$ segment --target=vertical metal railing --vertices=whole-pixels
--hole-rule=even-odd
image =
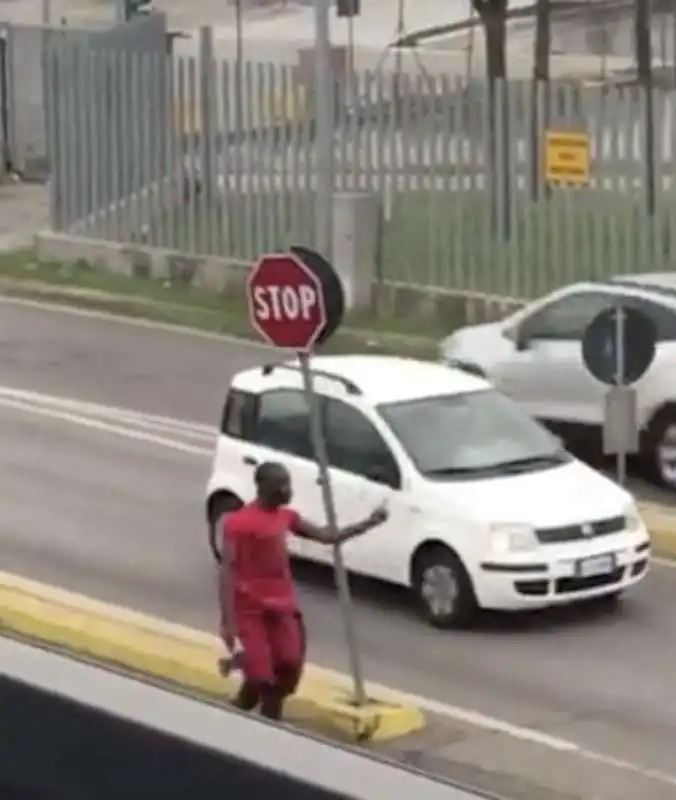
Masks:
[[[645,93],[639,88],[596,87],[556,82],[532,92],[527,80],[498,85],[495,102],[504,103],[505,115],[491,115],[486,83],[418,73],[395,75],[382,70],[337,79],[331,131],[334,191],[368,191],[380,197],[383,211],[381,253],[383,280],[415,285],[429,285],[470,293],[516,297],[534,296],[566,282],[631,271],[676,269],[676,92],[654,91],[655,214],[648,215],[645,202]],[[261,252],[315,240],[318,194],[320,164],[314,103],[306,80],[289,65],[223,61],[214,57],[209,30],[204,30],[198,55],[174,57],[94,43],[59,42],[50,46],[46,138],[52,155],[54,227],[123,242],[139,242],[195,254],[212,254],[247,263]],[[586,136],[591,167],[588,183],[544,186],[545,128]],[[495,159],[488,158],[489,122],[504,119],[494,132]],[[489,187],[499,187],[497,201]]]

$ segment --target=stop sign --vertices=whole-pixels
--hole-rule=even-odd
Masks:
[[[326,307],[322,280],[312,269],[293,253],[263,254],[252,270],[247,281],[247,296],[250,320],[252,325],[268,343],[277,347],[306,351],[312,348],[327,324]]]

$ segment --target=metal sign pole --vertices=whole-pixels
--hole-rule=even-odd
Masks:
[[[582,340],[582,360],[590,375],[608,388],[604,398],[603,429],[603,454],[616,457],[616,478],[622,486],[627,482],[627,459],[629,455],[640,451],[640,433],[637,408],[637,389],[633,386],[649,369],[655,357],[657,334],[654,322],[647,314],[618,303],[603,309],[586,327]]]
[[[625,355],[624,350],[625,328],[625,313],[623,307],[618,307],[615,312],[615,339],[616,367],[616,380],[617,386],[623,386],[625,382]],[[616,453],[616,470],[618,483],[623,486],[626,481],[626,467],[627,455],[625,451],[621,451]]]
[[[300,352],[299,356],[305,393],[308,404],[311,437],[317,463],[324,507],[329,528],[334,534],[338,529],[338,525],[328,465],[328,460],[325,441],[315,395],[309,354]],[[335,576],[343,617],[350,669],[354,684],[354,698],[357,705],[362,707],[366,702],[366,697],[360,655],[358,645],[349,585],[340,547],[337,543],[333,548]]]

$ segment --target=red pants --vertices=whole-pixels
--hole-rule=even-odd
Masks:
[[[256,612],[248,611],[235,615],[237,636],[241,643],[243,651],[240,663],[247,681],[252,683],[283,686],[284,694],[292,694],[296,689],[301,677],[305,660],[306,646],[306,635],[300,612],[266,611]]]

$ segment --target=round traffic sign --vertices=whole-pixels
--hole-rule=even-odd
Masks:
[[[652,318],[639,310],[626,306],[618,305],[606,309],[598,314],[586,328],[582,341],[582,353],[583,361],[588,371],[601,382],[607,385],[631,385],[640,379],[649,368],[655,356],[657,336],[656,326]]]
[[[342,284],[330,264],[316,252],[304,247],[293,247],[289,253],[276,253],[263,255],[252,269],[247,282],[247,297],[250,322],[266,342],[276,347],[307,351],[324,341],[335,331],[343,316],[344,305]]]

